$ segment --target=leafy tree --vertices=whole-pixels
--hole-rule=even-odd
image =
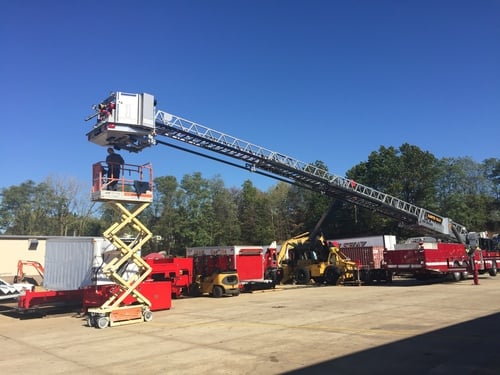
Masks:
[[[0,228],[6,234],[37,235],[85,235],[86,225],[93,213],[93,205],[87,198],[85,204],[82,198],[81,185],[73,180],[66,180],[49,177],[44,182],[37,184],[30,179],[20,185],[2,189],[2,199],[0,207]]]
[[[241,192],[238,198],[238,219],[240,223],[241,233],[241,242],[247,244],[254,244],[258,225],[258,210],[257,206],[258,194],[258,190],[255,188],[250,180],[246,180],[243,184]]]
[[[5,234],[36,234],[32,232],[34,224],[32,214],[32,204],[35,198],[37,185],[36,187],[35,181],[29,180],[20,185],[2,189],[2,202],[0,210],[0,227]]]
[[[241,230],[238,219],[238,212],[237,201],[238,191],[234,189],[230,190],[226,189],[223,182],[220,178],[215,178],[210,183],[213,196],[212,203],[214,215],[213,230],[214,245],[228,245],[238,243],[240,242]]]
[[[349,178],[370,187],[401,199],[412,204],[432,210],[438,207],[436,199],[436,185],[441,172],[440,165],[437,159],[432,154],[423,151],[417,147],[405,143],[398,148],[381,146],[378,152],[372,152],[369,156],[368,161],[354,167],[346,173]],[[363,218],[355,224],[359,228],[360,221],[365,229],[364,233],[382,232],[387,233],[403,233],[394,219],[384,217],[379,214],[360,208],[356,218]]]
[[[149,227],[154,236],[151,242],[151,251],[165,250],[167,253],[175,255],[178,248],[177,244],[181,242],[179,212],[179,198],[180,192],[178,191],[179,185],[175,176],[164,176],[155,178],[154,198],[149,210],[145,214],[149,215]]]
[[[442,166],[442,174],[438,182],[438,199],[440,203],[440,213],[451,218],[455,221],[464,225],[471,231],[496,231],[500,230],[499,209],[497,194],[498,186],[495,171],[498,165],[498,159],[489,159],[482,163],[477,163],[468,157],[460,158],[444,158],[440,161]]]
[[[267,192],[267,199],[270,218],[270,234],[273,240],[282,241],[291,237],[292,233],[293,220],[292,219],[293,209],[290,204],[289,197],[289,191],[291,187],[288,183],[280,182],[278,184],[270,188]]]

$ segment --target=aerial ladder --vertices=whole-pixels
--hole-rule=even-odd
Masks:
[[[207,127],[175,115],[156,109],[156,102],[153,96],[147,93],[137,94],[114,92],[101,103],[93,106],[95,112],[87,120],[97,117],[97,121],[87,135],[89,141],[101,146],[109,146],[134,152],[139,152],[150,146],[161,144],[205,157],[307,189],[374,211],[397,220],[404,225],[418,229],[420,232],[456,242],[465,243],[468,233],[466,227],[450,219],[359,183],[353,180],[335,175],[315,165],[304,162]]]

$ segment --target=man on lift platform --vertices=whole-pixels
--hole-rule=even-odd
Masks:
[[[108,190],[116,190],[116,186],[120,177],[120,173],[122,168],[124,164],[124,160],[120,154],[114,152],[113,148],[110,147],[106,150],[108,151],[108,155],[106,159],[107,167],[108,167],[107,172],[108,181],[111,181],[108,185]]]

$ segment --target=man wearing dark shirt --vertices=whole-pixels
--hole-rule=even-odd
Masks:
[[[108,190],[116,190],[116,185],[120,176],[120,171],[124,163],[124,159],[119,154],[115,153],[113,148],[109,147],[107,151],[108,151],[108,155],[106,159],[106,164],[107,162],[108,168],[107,175],[109,184],[108,185]]]

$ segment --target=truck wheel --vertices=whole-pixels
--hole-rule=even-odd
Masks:
[[[488,270],[489,274],[489,275],[493,277],[497,275],[497,268],[496,261],[493,261],[492,264],[492,268]]]
[[[386,282],[388,283],[392,283],[393,281],[393,276],[392,272],[388,271],[386,271]]]
[[[330,267],[325,270],[325,280],[328,285],[336,285],[340,277],[340,273],[338,269],[334,267]]]
[[[222,297],[222,296],[224,292],[223,288],[220,286],[217,285],[213,287],[212,295],[213,297],[218,298]]]
[[[453,281],[457,282],[461,280],[461,272],[457,271],[453,271],[452,273],[451,271],[451,277],[452,281]],[[459,263],[455,261],[455,264],[454,262],[453,267],[460,267],[460,265]]]
[[[459,272],[452,272],[451,275],[452,281],[453,281],[457,282],[461,280],[461,273]]]
[[[309,269],[305,268],[300,268],[296,271],[296,275],[295,276],[297,284],[308,284],[310,280],[310,273]]]

